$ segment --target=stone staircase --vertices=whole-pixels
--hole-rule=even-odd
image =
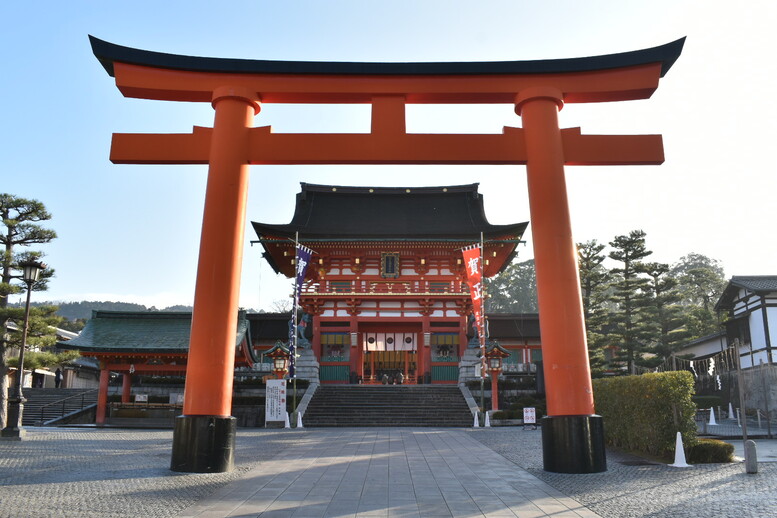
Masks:
[[[60,418],[63,416],[95,404],[97,400],[97,389],[89,389],[23,388],[23,393],[26,400],[24,406],[22,420],[24,426],[39,426],[51,420]]]
[[[414,426],[433,427],[472,427],[473,418],[458,386],[446,385],[321,385],[315,393],[303,417],[305,427],[372,427],[376,426],[389,427]]]

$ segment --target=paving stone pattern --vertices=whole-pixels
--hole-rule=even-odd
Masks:
[[[227,486],[182,513],[179,518],[260,517],[515,517],[597,518],[597,515],[471,438],[469,433],[452,429],[404,428],[318,429],[308,433],[309,440],[281,453],[271,461],[259,465],[239,481]]]
[[[297,437],[266,434],[258,440],[257,434],[242,434],[236,449],[238,463],[236,471],[225,474],[179,474],[169,470],[172,441],[172,431],[140,430],[124,431],[62,428],[58,429],[29,427],[24,441],[0,441],[0,518],[74,517],[94,518],[127,517],[169,517],[226,484],[243,476],[253,465],[276,454],[278,450],[294,445]]]
[[[608,452],[608,471],[600,474],[575,475],[548,473],[542,469],[540,430],[523,432],[520,428],[503,429],[493,428],[487,431],[473,430],[472,436],[535,476],[604,517],[610,518],[645,517],[666,518],[715,517],[760,518],[777,516],[777,462],[759,462],[759,473],[746,475],[743,463],[696,465],[690,468],[675,468],[662,464],[646,464],[638,458],[612,451]]]
[[[364,428],[285,430],[239,429],[237,441],[237,470],[224,474],[182,474],[169,471],[172,431],[147,430],[59,429],[30,427],[23,442],[0,442],[0,518],[77,517],[201,517],[413,516],[420,517],[455,516],[586,517],[777,517],[777,463],[760,462],[758,475],[746,475],[742,464],[696,466],[684,469],[642,463],[638,458],[609,452],[607,473],[583,475],[552,474],[542,470],[540,432],[515,428],[465,429],[406,428]]]

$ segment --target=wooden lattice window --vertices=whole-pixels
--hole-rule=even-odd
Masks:
[[[389,253],[381,253],[381,278],[398,278],[400,274],[400,262],[399,253],[393,252]]]

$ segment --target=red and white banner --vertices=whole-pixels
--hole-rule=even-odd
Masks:
[[[475,324],[481,347],[485,347],[485,326],[483,296],[481,247],[478,244],[462,250],[467,277],[467,282],[469,286],[472,301]]]

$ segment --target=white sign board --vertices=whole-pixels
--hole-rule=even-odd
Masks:
[[[267,380],[266,385],[265,418],[265,422],[276,421],[285,421],[286,415],[286,380],[279,380]]]
[[[148,394],[136,394],[135,397],[135,402],[148,402]]]
[[[532,407],[527,407],[523,409],[523,420],[524,424],[536,424],[536,409]]]

